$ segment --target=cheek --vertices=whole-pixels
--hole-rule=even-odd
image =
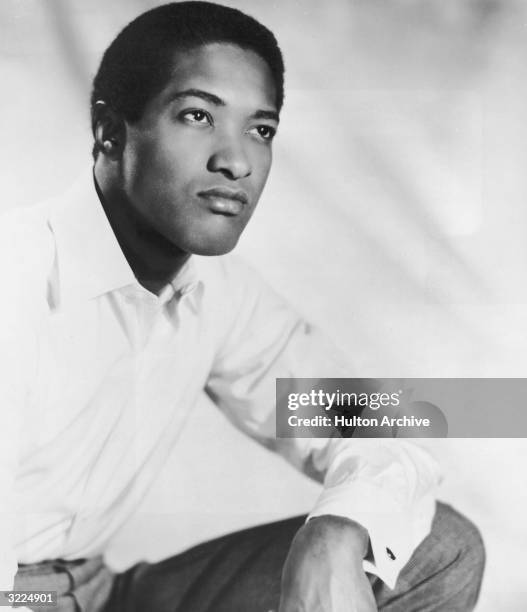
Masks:
[[[172,144],[159,139],[138,142],[136,146],[134,154],[136,167],[137,171],[146,174],[147,171],[155,175],[164,174],[168,174],[179,167],[184,159],[184,155]]]
[[[156,141],[143,140],[135,143],[131,148],[125,168],[125,172],[129,180],[128,184],[132,184],[134,191],[146,197],[150,197],[154,194],[158,196],[164,194],[174,197],[174,190],[184,190],[184,186],[192,177],[193,158],[185,154],[171,143]]]
[[[272,164],[272,151],[270,147],[262,150],[257,150],[254,159],[253,163],[255,187],[257,191],[258,195],[260,195],[266,183]]]

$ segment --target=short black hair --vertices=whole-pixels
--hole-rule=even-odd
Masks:
[[[284,66],[282,54],[273,33],[253,18],[236,9],[213,3],[200,1],[184,1],[161,5],[142,14],[127,25],[116,37],[105,52],[94,80],[91,98],[91,114],[92,128],[94,132],[96,119],[95,106],[98,101],[102,101],[132,124],[141,118],[147,102],[163,88],[169,78],[176,51],[185,51],[211,43],[230,43],[255,52],[268,64],[276,86],[276,104],[279,112],[282,106],[284,95]]]

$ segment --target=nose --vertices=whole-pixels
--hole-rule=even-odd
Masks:
[[[237,180],[249,176],[252,170],[251,163],[242,143],[237,139],[232,138],[228,139],[222,139],[208,160],[207,169],[212,172],[217,172],[221,173],[230,180]]]

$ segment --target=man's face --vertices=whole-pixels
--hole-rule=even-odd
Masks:
[[[127,125],[122,162],[122,187],[129,202],[152,227],[185,252],[204,255],[216,255],[228,252],[235,246],[257,203],[269,173],[272,157],[271,141],[278,124],[275,86],[270,70],[264,60],[255,53],[229,44],[213,43],[176,55],[171,78],[162,91],[150,100],[140,121]]]

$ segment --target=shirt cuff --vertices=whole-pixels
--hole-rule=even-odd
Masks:
[[[400,572],[410,558],[418,544],[426,537],[430,531],[435,509],[435,499],[431,496],[427,496],[410,507],[401,507],[386,491],[371,483],[356,480],[351,482],[324,489],[307,520],[320,515],[334,515],[348,518],[358,523],[368,531],[373,555],[373,560],[364,560],[363,565],[365,571],[377,575],[390,589],[394,588]]]

